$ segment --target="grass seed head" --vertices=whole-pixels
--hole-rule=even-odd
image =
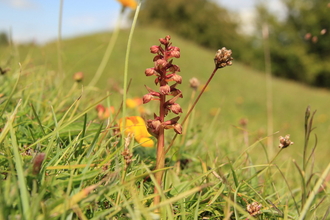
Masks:
[[[227,50],[226,47],[222,47],[224,48],[218,50],[215,56],[214,61],[215,62],[215,66],[217,69],[232,65],[232,61],[233,59],[231,55],[232,55],[232,51],[231,50]]]
[[[279,140],[280,144],[279,142],[279,148],[286,148],[295,143],[290,140],[290,136],[289,134],[284,137],[280,136]]]
[[[192,88],[195,90],[197,90],[200,85],[200,83],[198,79],[194,77],[189,80],[190,86]]]
[[[262,205],[257,202],[253,202],[250,204],[248,204],[246,209],[249,213],[251,216],[255,216],[259,214],[261,214],[260,208],[261,210]]]
[[[80,82],[83,80],[84,76],[83,72],[76,72],[73,77],[74,80],[79,83]]]

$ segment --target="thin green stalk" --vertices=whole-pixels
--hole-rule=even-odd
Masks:
[[[271,59],[270,54],[269,43],[268,38],[269,40],[269,33],[268,26],[266,23],[263,25],[263,29],[264,49],[265,69],[266,75],[266,89],[267,99],[266,103],[267,109],[267,131],[269,138],[267,145],[271,156],[273,155],[274,151],[272,145],[273,147],[273,136],[270,134],[273,134],[273,110],[272,89],[272,85],[271,64]]]
[[[141,4],[142,3],[139,3],[136,9],[132,24],[129,35],[127,45],[125,60],[123,89],[123,93],[122,110],[122,117],[125,119],[126,115],[126,101],[128,85],[128,68],[130,51],[132,42],[133,34],[135,29],[136,23],[138,16]],[[119,204],[119,200],[121,196],[120,197],[121,193],[120,191],[117,196],[116,202],[117,206]],[[122,127],[125,128],[126,126],[126,121],[127,120],[122,120]],[[124,181],[126,174],[126,170],[125,170],[122,177],[122,181]],[[124,129],[122,129],[122,137],[124,137],[123,132],[124,134]],[[124,7],[122,11],[123,13],[124,9]]]
[[[303,154],[303,170],[305,174],[306,172],[308,160],[307,157],[307,151],[310,135],[313,129],[312,127],[314,115],[315,115],[316,111],[314,111],[310,118],[310,106],[308,106],[306,110],[305,117],[305,138]]]
[[[328,165],[317,182],[313,189],[309,195],[307,200],[305,204],[302,209],[301,213],[298,220],[301,220],[305,219],[306,215],[310,208],[315,197],[318,192],[319,189],[324,181],[330,170],[330,162]]]
[[[26,186],[27,186],[23,168],[22,159],[18,148],[16,136],[13,126],[13,123],[18,110],[18,108],[21,104],[23,100],[20,100],[15,109],[14,113],[12,114],[8,120],[8,124],[5,125],[9,127],[9,128],[12,141],[12,149],[15,161],[15,166],[17,174],[18,182],[18,184],[20,192],[21,201],[23,209],[23,214],[25,219],[30,219],[30,209],[29,194]]]
[[[5,112],[7,107],[12,99],[13,96],[15,91],[16,91],[17,85],[18,87],[18,82],[19,82],[22,70],[21,65],[19,62],[20,69],[20,73],[19,73],[16,81],[13,87],[11,92],[8,97],[4,105],[3,104],[2,102],[3,108],[0,114],[0,117],[2,117],[4,113]],[[1,140],[0,142],[1,144]]]
[[[46,135],[46,132],[45,132],[42,124],[39,117],[38,116],[38,115],[32,103],[30,103],[30,105],[32,109],[34,115],[37,120],[38,123],[40,127],[43,134]]]
[[[121,184],[124,184],[125,182],[126,177],[127,175],[127,171],[131,162],[129,162],[124,158],[124,168],[121,175]],[[124,149],[123,153],[121,155],[124,157],[125,155],[127,156],[126,152],[132,152],[133,150],[133,145],[132,147],[133,141],[130,141],[130,145],[128,146],[126,145],[126,141],[125,139]],[[120,189],[117,195],[116,202],[116,206],[120,205],[119,204],[119,201],[121,196],[122,190]],[[125,154],[123,154],[124,152]]]
[[[122,9],[120,14],[119,15],[115,28],[109,41],[105,52],[101,62],[93,78],[89,84],[88,87],[93,87],[97,83],[101,76],[107,64],[116,42],[117,41],[120,30],[120,27],[123,16],[124,9]]]
[[[252,179],[257,176],[259,176],[267,170],[271,165],[280,153],[284,148],[281,148],[278,152],[269,163],[269,166],[268,166],[257,172],[252,176],[248,179],[245,181],[248,182]]]
[[[288,182],[283,173],[277,165],[275,165],[278,170],[283,178],[287,186],[292,198],[296,208],[296,210],[299,216],[300,213],[298,205],[295,199],[292,191],[290,187]]]
[[[78,154],[81,154],[81,152],[83,145],[84,140],[86,133],[87,118],[87,114],[85,114],[84,117],[84,122],[80,140],[79,145],[78,143],[77,148],[75,152],[75,156],[78,157]]]
[[[124,76],[123,89],[123,96],[122,115],[124,119],[126,115],[126,100],[127,94],[128,76],[128,70],[129,58],[131,46],[133,35],[135,29],[136,23],[140,9],[141,5],[141,3],[139,3],[136,9],[133,20],[129,35],[128,40],[126,53],[125,60]],[[123,126],[125,129],[126,121],[126,120],[123,120]]]
[[[301,179],[301,188],[302,192],[301,199],[301,206],[302,208],[305,204],[307,196],[306,182],[305,179],[305,173],[304,171],[300,169],[299,165],[297,164],[295,160],[293,160],[294,163],[297,169]]]
[[[59,16],[58,31],[57,47],[58,53],[58,65],[59,71],[61,74],[63,70],[62,61],[62,50],[61,46],[62,36],[61,29],[62,31],[62,22],[63,8],[63,4],[64,0],[60,0]]]
[[[304,146],[303,155],[303,168],[304,172],[306,168],[305,160],[306,161],[307,148],[309,139],[308,131],[309,129],[308,122],[310,115],[310,106],[308,106],[305,113],[305,124],[304,122],[305,136]]]

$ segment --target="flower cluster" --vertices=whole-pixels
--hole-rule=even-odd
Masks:
[[[223,48],[218,50],[216,54],[214,59],[215,65],[215,66],[217,69],[232,65],[232,61],[233,59],[231,55],[232,55],[232,51],[227,49],[225,48],[227,47],[223,47]]]
[[[280,142],[278,147],[281,148],[287,148],[289,146],[294,144],[295,143],[290,140],[290,136],[289,134],[284,137],[280,136],[279,138],[279,142]]]
[[[262,205],[257,202],[252,202],[252,203],[247,205],[247,208],[246,208],[250,215],[254,217],[259,214],[262,214],[261,210],[260,212]]]
[[[180,71],[180,67],[172,63],[172,58],[180,58],[180,48],[173,46],[170,40],[170,36],[166,36],[165,38],[159,38],[160,44],[159,46],[153,45],[150,49],[151,54],[156,54],[153,59],[154,63],[154,67],[145,69],[145,76],[155,76],[155,84],[160,86],[159,91],[155,91],[150,88],[146,86],[149,93],[143,96],[143,104],[150,102],[152,100],[157,100],[161,102],[160,116],[154,115],[154,120],[148,120],[147,124],[150,131],[157,136],[161,127],[165,129],[174,129],[176,133],[181,134],[182,130],[181,125],[177,123],[180,117],[176,117],[165,122],[164,117],[170,112],[177,114],[182,113],[182,110],[179,104],[176,103],[177,99],[183,97],[181,91],[175,87],[182,82],[182,77],[178,74]],[[166,101],[166,96],[170,96],[168,95],[174,96],[170,99]],[[170,85],[167,83],[174,82],[174,84]]]

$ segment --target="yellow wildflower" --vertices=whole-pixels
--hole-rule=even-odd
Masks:
[[[142,99],[140,98],[135,98],[131,99],[127,99],[126,102],[127,107],[131,108],[132,109],[137,107],[138,106],[142,105],[143,103]]]
[[[154,141],[150,138],[151,136],[147,130],[145,122],[140,116],[129,116],[131,117],[126,117],[126,123],[125,127],[124,132],[126,136],[130,135],[134,135],[135,140],[142,146],[145,147],[153,147],[154,145]],[[119,123],[121,132],[123,130],[122,119],[120,119]]]
[[[135,10],[137,6],[137,2],[134,0],[116,0],[119,2],[125,7],[129,7],[134,10],[134,8]]]

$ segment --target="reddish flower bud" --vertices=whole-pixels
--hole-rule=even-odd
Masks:
[[[173,124],[178,122],[178,121],[180,118],[180,116],[178,116],[169,120],[172,121]]]
[[[147,94],[143,96],[143,104],[145,104],[151,101],[153,97],[151,94]]]
[[[164,38],[168,41],[172,40],[171,39],[170,35],[168,35]]]
[[[156,74],[156,72],[154,68],[147,68],[145,71],[145,75],[147,76],[151,76]]]
[[[183,97],[181,90],[174,88],[172,90],[172,86],[171,88],[171,95],[176,96],[180,95],[179,96],[180,98],[184,98]]]
[[[170,86],[168,85],[163,85],[165,86],[161,86],[160,89],[160,93],[166,95],[170,93]]]
[[[157,67],[157,69],[161,69],[166,67],[168,64],[169,63],[165,60],[163,59],[159,59],[155,61],[155,67]]]
[[[166,39],[162,38],[159,39],[159,40],[161,44],[166,45],[168,42]]]
[[[304,40],[308,40],[311,39],[312,35],[311,33],[306,33],[304,38],[306,39]]]
[[[172,79],[176,82],[180,84],[182,83],[182,77],[181,76],[177,74],[173,74]]]
[[[150,52],[154,54],[157,54],[160,50],[159,51],[159,46],[153,45],[155,46],[150,47]]]
[[[179,104],[175,103],[174,104],[170,106],[170,110],[174,113],[177,114],[182,113],[182,109]]]
[[[171,121],[169,120],[162,123],[162,124],[164,127],[170,125],[172,125]]]
[[[178,123],[174,125],[174,129],[177,134],[182,134],[182,128],[181,124]]]
[[[96,110],[99,111],[105,111],[106,108],[101,104],[99,104],[96,106]]]
[[[180,58],[180,51],[171,51],[169,55],[170,55],[170,57]]]
[[[156,86],[159,82],[159,78],[157,77],[154,82],[155,82],[155,84]]]
[[[180,67],[176,65],[171,65],[171,68],[170,66],[169,71],[175,73],[176,72],[180,72]]]
[[[182,94],[180,94],[176,95],[176,96],[172,98],[167,101],[166,100],[165,106],[169,105],[173,105],[177,100],[179,97],[182,97]]]
[[[161,126],[161,122],[160,121],[156,119],[152,120],[148,119],[150,120],[147,120],[147,123],[148,131],[156,136],[158,135],[160,126]]]
[[[81,82],[83,80],[84,76],[83,72],[76,72],[73,77],[76,82]]]
[[[167,48],[169,49],[167,50],[174,51],[179,51],[180,53],[180,48],[179,47],[171,46]]]
[[[168,80],[171,79],[173,77],[174,73],[171,73],[166,75],[166,80],[167,82],[172,80]]]
[[[160,38],[159,40],[161,44],[165,45],[169,44],[169,42],[171,38],[168,34],[165,38]]]
[[[149,87],[145,85],[146,88],[150,94],[156,96],[154,95],[159,96],[159,93],[158,93]]]
[[[156,61],[160,59],[163,59],[163,56],[158,54],[159,55],[156,55],[153,59],[153,61]]]
[[[45,158],[45,155],[47,154],[43,153],[38,153],[35,157],[33,161],[33,166],[32,171],[33,175],[35,175],[39,173],[41,169],[42,164]]]
[[[158,92],[150,92],[150,95],[158,97],[160,97],[160,93]]]

